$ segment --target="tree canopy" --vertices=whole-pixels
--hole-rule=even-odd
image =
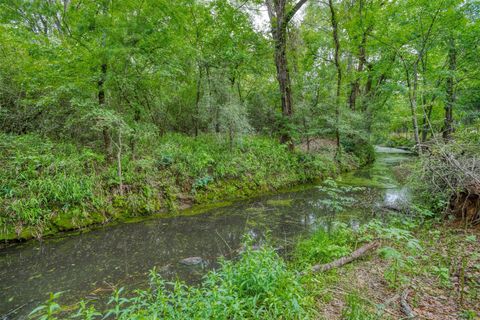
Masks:
[[[87,1],[73,0],[8,0],[1,3],[0,126],[4,132],[20,133],[35,132],[104,149],[107,154],[112,152],[112,141],[120,133],[130,140],[132,146],[146,136],[159,135],[172,131],[195,135],[206,132],[228,133],[231,138],[253,132],[281,137],[284,142],[298,142],[318,136],[338,136],[339,143],[357,134],[380,142],[401,138],[406,143],[420,144],[438,134],[447,139],[456,126],[476,120],[479,110],[479,2],[470,0],[415,1],[411,0],[299,1],[272,0],[258,1],[214,0],[210,1],[186,0],[172,2],[160,0]],[[270,23],[264,21],[268,11]],[[259,28],[259,21],[268,27]]]

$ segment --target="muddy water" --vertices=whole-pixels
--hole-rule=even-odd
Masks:
[[[397,183],[392,172],[392,167],[409,158],[401,150],[379,148],[378,158],[374,165],[339,177],[338,183],[367,187],[362,191],[353,193],[357,203],[340,214],[331,213],[320,205],[319,201],[327,196],[314,186],[302,190],[261,197],[239,202],[194,216],[180,216],[164,219],[154,219],[105,227],[87,233],[62,238],[30,242],[0,250],[0,319],[22,319],[37,305],[46,299],[49,292],[63,291],[63,303],[70,303],[83,299],[96,299],[100,301],[110,294],[112,287],[140,287],[145,286],[149,270],[155,267],[165,277],[172,279],[177,278],[194,283],[209,269],[214,267],[219,256],[231,257],[241,245],[243,236],[247,234],[261,242],[266,236],[277,245],[286,248],[298,237],[307,234],[320,227],[329,228],[337,220],[355,227],[371,218],[384,204],[395,205],[409,197],[407,190]],[[181,260],[189,257],[201,257],[203,262],[193,266],[184,265]]]

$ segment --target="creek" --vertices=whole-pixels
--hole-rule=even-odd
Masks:
[[[260,243],[265,239],[283,249],[281,253],[286,255],[298,237],[307,235],[318,228],[331,228],[334,223],[343,222],[354,228],[378,215],[384,206],[393,207],[409,200],[408,189],[395,179],[394,167],[410,158],[403,150],[377,147],[377,160],[370,166],[339,176],[336,183],[364,187],[361,191],[354,191],[350,196],[355,198],[355,203],[340,213],[331,212],[318,202],[328,196],[316,186],[308,186],[272,195],[258,197],[211,209],[196,215],[178,215],[167,218],[157,218],[106,226],[84,233],[36,241],[29,241],[0,250],[0,319],[12,319],[24,319],[33,308],[47,299],[49,292],[63,292],[61,302],[68,304],[83,299],[103,301],[110,295],[113,287],[137,288],[147,284],[149,270],[155,268],[166,279],[180,279],[190,283],[196,282],[209,270],[215,267],[220,256],[233,257],[240,247],[246,234]]]

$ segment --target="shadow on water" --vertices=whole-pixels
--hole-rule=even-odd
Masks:
[[[320,227],[328,229],[335,222],[344,222],[355,228],[372,217],[372,213],[382,204],[405,200],[408,196],[407,190],[397,184],[391,168],[409,157],[394,150],[378,150],[378,160],[371,166],[339,177],[338,183],[367,187],[363,191],[354,193],[356,204],[341,214],[334,214],[323,208],[319,201],[327,196],[315,187],[309,189],[241,201],[229,206],[210,210],[206,213],[194,216],[181,216],[163,219],[155,219],[106,227],[82,234],[59,239],[51,239],[41,242],[33,241],[0,250],[0,316],[16,309],[13,318],[22,318],[47,297],[47,293],[63,291],[63,303],[72,303],[81,299],[104,299],[114,287],[141,287],[146,285],[148,273],[154,267],[167,279],[177,278],[195,284],[207,270],[215,267],[219,256],[231,257],[241,245],[245,233],[260,242],[268,235],[270,241],[286,249],[297,237],[307,234]],[[186,265],[180,261],[190,257],[201,257],[202,263],[194,265]]]

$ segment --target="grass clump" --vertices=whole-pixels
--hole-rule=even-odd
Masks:
[[[99,207],[104,205],[104,196],[95,188],[101,180],[94,169],[103,159],[88,149],[78,149],[74,146],[69,144],[56,144],[33,135],[15,136],[0,134],[0,179],[2,183],[0,189],[0,205],[2,209],[0,216],[0,229],[9,226],[15,226],[18,230],[25,226],[35,226],[42,228],[46,220],[54,219],[58,215],[75,210],[77,215],[86,217],[89,212],[93,212]]]

